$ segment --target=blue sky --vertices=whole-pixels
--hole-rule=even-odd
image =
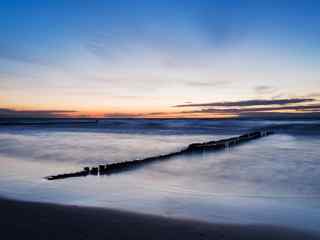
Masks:
[[[190,102],[196,104],[231,101],[235,102],[262,99],[315,99],[311,103],[307,101],[296,104],[316,104],[319,98],[320,70],[320,26],[320,1],[107,1],[55,1],[0,1],[0,32],[0,108],[16,112],[39,111],[76,111],[81,115],[126,116],[167,115],[180,116],[206,114],[212,116],[221,115],[220,111],[207,111],[199,106],[182,111],[174,106]],[[298,111],[290,108],[283,111]],[[318,111],[316,107],[311,111]]]

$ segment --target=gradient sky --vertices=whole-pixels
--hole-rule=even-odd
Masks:
[[[98,1],[44,1],[26,1],[2,0],[0,4],[0,116],[108,116],[113,117],[130,116],[161,117],[165,116],[196,117],[206,117],[250,115],[279,113],[307,113],[316,114],[320,112],[320,1],[216,1],[212,0],[182,1],[136,1],[132,0]],[[258,99],[264,104],[256,104]],[[275,100],[284,100],[281,104]],[[243,100],[250,103],[243,105]]]

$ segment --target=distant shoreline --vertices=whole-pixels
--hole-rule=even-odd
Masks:
[[[320,116],[292,116],[286,117],[288,116],[268,117],[219,117],[221,118],[213,117],[161,117],[163,118],[155,117],[8,117],[0,116],[0,121],[19,121],[30,120],[53,121],[65,121],[63,120],[70,121],[89,121],[93,122],[97,120],[125,120],[169,120],[167,121],[174,120],[205,120],[203,121],[210,120],[222,121],[229,120],[241,120],[245,121],[256,120],[270,120],[289,121],[287,120],[293,121],[297,120],[298,121],[302,120],[311,121],[316,120],[320,120]]]
[[[25,202],[0,198],[0,206],[1,216],[0,220],[1,236],[5,239],[70,239],[134,239],[187,239],[243,239],[250,240],[256,239],[263,240],[276,239],[305,240],[320,239],[319,235],[309,233],[281,227],[260,225],[243,225],[221,224],[213,224],[195,221],[174,219],[115,210],[100,208],[58,205],[54,204]]]

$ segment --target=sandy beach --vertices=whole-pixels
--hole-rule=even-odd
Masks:
[[[0,199],[0,206],[1,216],[0,221],[1,233],[2,239],[78,239],[182,239],[279,239],[302,240],[320,239],[319,235],[283,228],[272,226],[246,225],[237,225],[215,224],[185,220],[180,220],[154,216],[138,214],[120,211],[101,208],[94,208],[74,206],[67,206],[51,204],[24,202],[12,200]]]

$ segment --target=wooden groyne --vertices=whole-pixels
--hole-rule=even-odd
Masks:
[[[138,167],[151,162],[168,159],[178,155],[194,153],[198,152],[219,150],[227,148],[243,143],[272,134],[273,132],[266,130],[261,131],[257,131],[241,135],[241,136],[224,139],[217,141],[212,141],[201,143],[195,143],[191,144],[186,148],[180,151],[162,155],[159,155],[142,159],[136,159],[134,160],[115,163],[100,165],[92,167],[84,167],[82,171],[75,172],[55,175],[45,177],[45,179],[50,180],[66,179],[67,178],[88,176],[89,175],[105,175],[126,170],[132,168]]]

